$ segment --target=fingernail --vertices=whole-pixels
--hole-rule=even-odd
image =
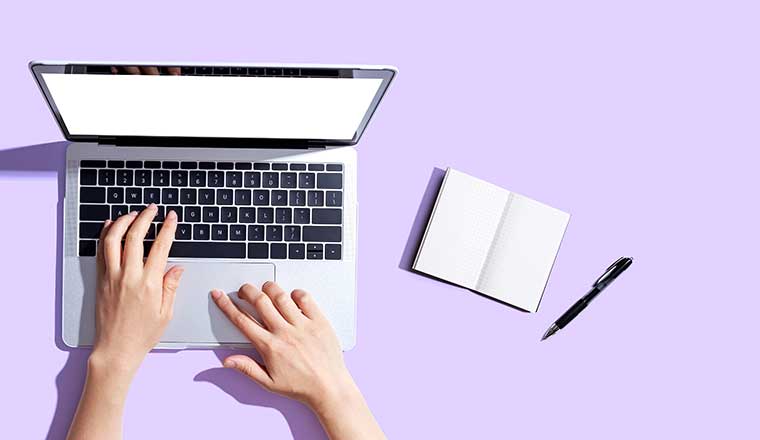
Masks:
[[[110,225],[112,221],[110,219],[107,219],[106,221],[105,219],[104,226],[106,226]]]
[[[228,359],[224,361],[224,367],[229,368],[235,368],[236,366],[236,362],[235,364],[234,360]]]
[[[177,217],[177,215],[175,211],[174,210],[170,210],[166,218],[171,220],[175,220]]]
[[[131,216],[137,216],[138,214],[138,212],[136,211],[132,211],[128,214]]]
[[[152,203],[148,205],[147,209],[154,211],[157,211],[157,207],[155,203]]]
[[[222,296],[222,292],[218,290],[212,290],[211,293],[212,298],[216,300],[220,298]]]

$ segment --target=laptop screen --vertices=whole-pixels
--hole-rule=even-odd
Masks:
[[[88,71],[39,72],[49,99],[68,137],[165,137],[198,138],[277,139],[356,141],[387,86],[388,78],[383,75],[363,75],[345,74],[353,70],[264,69],[235,68],[243,75],[233,75],[234,68],[194,67],[192,72],[180,67],[143,67],[104,66]]]

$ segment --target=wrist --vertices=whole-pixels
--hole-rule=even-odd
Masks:
[[[345,373],[339,379],[324,387],[319,394],[307,404],[315,413],[320,418],[329,418],[331,414],[343,412],[345,408],[352,407],[358,403],[363,402],[363,398],[359,389],[349,374]]]
[[[140,360],[135,360],[118,355],[114,355],[102,350],[94,349],[88,360],[88,373],[96,377],[107,377],[111,379],[129,383],[136,372],[141,362]]]

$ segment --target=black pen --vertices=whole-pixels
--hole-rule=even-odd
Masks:
[[[542,341],[551,336],[559,330],[563,328],[577,316],[592,300],[624,271],[632,264],[633,259],[628,257],[622,257],[606,269],[603,275],[594,283],[590,291],[580,299],[558,319],[552,324],[542,337]]]

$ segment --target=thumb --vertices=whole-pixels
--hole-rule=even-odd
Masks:
[[[270,390],[273,383],[273,381],[263,366],[253,359],[244,355],[233,355],[226,358],[223,363],[224,367],[238,370],[268,390]]]
[[[173,307],[177,289],[179,285],[181,277],[184,271],[184,268],[180,266],[173,266],[164,274],[163,281],[162,312],[171,319],[173,311]]]

